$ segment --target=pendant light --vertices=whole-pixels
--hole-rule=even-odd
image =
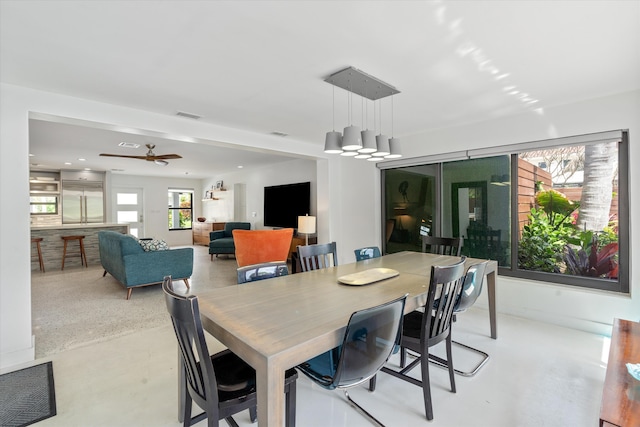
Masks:
[[[381,109],[382,111],[381,100],[380,105],[379,111],[380,117],[379,124],[380,122],[380,134],[376,136],[376,140],[377,150],[371,154],[376,157],[382,157],[386,156],[390,154],[389,141],[388,137],[382,133],[382,128]]]
[[[389,149],[390,153],[384,157],[388,159],[398,158],[402,156],[400,150],[400,143],[399,139],[394,137],[394,116],[393,111],[394,113],[393,102],[393,94],[391,97],[392,107],[391,112],[391,138],[389,141]]]
[[[362,139],[362,143],[363,147],[357,151],[363,154],[368,154],[365,156],[358,155],[354,158],[361,159],[366,159],[370,157],[370,153],[376,152],[377,148],[375,137],[375,130],[369,130],[368,127],[368,103],[366,106],[366,114],[363,114],[367,128],[361,132]],[[363,128],[365,127],[363,124]]]
[[[391,140],[382,131],[382,103],[378,104],[378,111],[376,111],[376,102],[386,97],[401,93],[398,89],[375,77],[353,67],[347,67],[328,76],[324,81],[334,86],[333,107],[334,122],[333,130],[326,133],[324,152],[333,153],[367,160],[372,162],[401,157],[400,146],[400,141],[394,137],[393,98],[392,96]],[[342,133],[335,131],[335,85],[347,91],[348,117],[348,125],[344,129]],[[361,128],[353,124],[353,94],[361,96]],[[368,106],[365,99],[373,101],[373,112],[374,120],[373,129],[368,129]],[[379,122],[379,130],[376,123]]]
[[[332,116],[333,126],[333,130],[326,133],[325,144],[324,152],[331,154],[339,154],[343,152],[342,147],[342,133],[335,131],[335,87],[336,86],[332,85],[333,89],[332,93],[333,99],[333,112]]]
[[[362,148],[361,131],[360,127],[352,125],[352,93],[349,89],[348,102],[349,114],[349,126],[345,127],[343,133],[342,148],[345,152],[348,151],[354,151],[358,150]],[[348,154],[342,153],[342,155],[352,155]],[[357,151],[353,156],[357,155]]]

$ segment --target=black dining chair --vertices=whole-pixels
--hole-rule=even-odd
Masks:
[[[481,292],[487,266],[489,261],[485,261],[480,263],[470,266],[467,271],[460,294],[454,307],[453,322],[455,322],[457,315],[464,312],[475,303]],[[462,371],[455,368],[454,372],[459,375],[469,377],[474,376],[486,363],[490,358],[489,354],[480,350],[459,342],[452,339],[452,343],[460,347],[476,353],[481,356],[480,361],[469,371]],[[439,366],[445,368],[449,368],[445,359],[430,355],[430,361]]]
[[[334,242],[324,244],[297,246],[298,255],[302,271],[305,272],[338,265],[337,256],[336,243]]]
[[[187,427],[207,418],[209,427],[218,427],[220,419],[225,419],[230,426],[238,426],[232,415],[249,408],[251,421],[255,421],[257,417],[256,377],[255,370],[235,354],[227,349],[213,355],[209,354],[200,317],[198,299],[193,295],[180,295],[173,291],[171,276],[165,276],[162,285],[167,309],[171,317],[179,347],[185,381],[179,386],[186,388],[185,398],[183,415],[184,419],[183,426]],[[288,369],[285,374],[286,426],[295,427],[295,406],[297,373],[295,369]],[[191,416],[193,400],[204,412],[193,417]]]
[[[414,311],[404,316],[402,330],[400,361],[401,371],[393,370],[386,366],[380,370],[422,388],[426,415],[427,420],[433,420],[433,412],[430,385],[429,368],[429,348],[446,340],[446,349],[450,383],[452,393],[456,392],[451,345],[451,325],[455,303],[462,286],[465,274],[463,258],[460,262],[447,266],[432,266],[427,300],[424,312]],[[405,367],[406,349],[412,350],[420,355],[411,363]],[[406,374],[417,366],[421,365],[421,381]],[[438,303],[434,304],[438,296]]]
[[[386,362],[399,342],[401,321],[407,295],[381,305],[361,310],[353,313],[348,322],[342,344],[337,347],[311,359],[296,367],[312,380],[324,388],[331,390],[338,388],[342,389],[349,402],[364,415],[379,425],[384,426],[379,421],[349,396],[347,389],[358,385],[374,377]]]
[[[380,249],[376,245],[371,247],[364,247],[359,249],[355,249],[354,252],[356,259],[356,261],[360,261],[368,259],[380,257],[381,255]]]
[[[285,261],[280,261],[276,262],[270,262],[250,265],[237,268],[237,283],[241,284],[249,282],[267,279],[287,275],[289,274],[288,267]]]
[[[435,254],[456,256],[460,256],[464,240],[462,237],[451,238],[428,236],[422,236],[422,252],[425,253],[429,252]]]

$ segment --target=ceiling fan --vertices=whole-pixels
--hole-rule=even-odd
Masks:
[[[139,159],[153,162],[159,165],[165,166],[168,164],[167,159],[178,159],[183,157],[181,155],[175,154],[156,155],[153,151],[156,145],[152,144],[146,144],[148,151],[145,156],[125,155],[113,154],[109,154],[101,153],[100,156],[113,157],[128,158]]]

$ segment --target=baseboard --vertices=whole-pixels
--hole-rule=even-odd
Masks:
[[[35,359],[35,335],[32,335],[31,340],[31,345],[30,347],[11,352],[8,352],[0,354],[0,370],[11,367],[31,362]]]

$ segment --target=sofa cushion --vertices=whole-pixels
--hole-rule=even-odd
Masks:
[[[145,252],[154,251],[169,250],[168,244],[164,240],[160,239],[153,239],[151,240],[139,240],[139,243]]]

